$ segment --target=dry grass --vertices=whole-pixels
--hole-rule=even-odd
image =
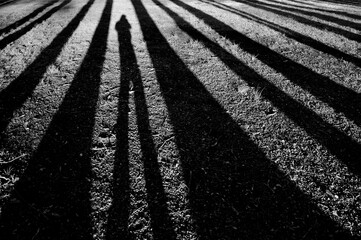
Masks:
[[[361,77],[360,43],[361,9],[355,1],[262,0],[258,1],[234,0],[131,0],[127,1],[99,0],[67,1],[19,1],[0,7],[0,205],[1,209],[0,234],[8,239],[217,239],[349,239],[361,237],[360,173],[361,139],[360,83]]]

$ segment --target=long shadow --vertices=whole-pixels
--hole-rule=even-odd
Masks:
[[[0,93],[0,134],[3,132],[11,120],[15,111],[21,107],[34,90],[46,71],[48,66],[52,64],[60,53],[63,47],[76,29],[94,2],[94,0],[89,0],[87,4],[83,6],[79,12],[71,21],[54,39],[26,69],[2,91]]]
[[[151,225],[154,239],[176,239],[174,231],[171,222],[167,207],[167,198],[163,186],[159,166],[157,162],[157,154],[155,144],[153,140],[148,117],[149,117],[142,80],[131,41],[130,26],[124,14],[117,25],[117,29],[119,38],[119,47],[121,62],[121,84],[125,84],[121,89],[120,103],[122,104],[122,108],[119,108],[119,118],[118,127],[127,128],[128,124],[127,114],[128,116],[127,106],[129,94],[129,81],[133,81],[135,103],[138,129],[142,153],[142,158],[144,165],[144,169],[147,192],[148,204],[151,217]],[[129,171],[127,168],[126,158],[127,154],[124,154],[120,164],[124,165],[124,170],[120,170],[118,162],[114,172],[116,181],[113,186],[121,185],[121,188],[115,188],[114,197],[122,199],[124,195],[129,198],[125,184],[129,184],[129,180],[123,183],[125,177],[128,177]],[[116,210],[115,215],[121,215],[120,219],[126,219],[124,215],[124,208],[128,205],[129,200],[125,203],[121,200],[116,200],[112,202],[114,208],[112,211]],[[123,149],[127,144],[127,132],[123,128],[122,133],[119,137],[123,143],[119,150],[126,151],[129,149]],[[115,232],[123,229],[126,222],[121,220],[121,225],[118,229],[113,227]],[[112,216],[111,221],[112,225],[120,224],[113,221],[120,218],[116,216]],[[114,235],[119,237],[123,234]],[[124,153],[119,152],[118,156]]]
[[[31,13],[19,20],[6,27],[2,29],[0,29],[0,36],[9,32],[14,29],[15,29],[24,24],[30,20],[35,17],[44,10],[52,5],[58,1],[56,0],[54,0],[42,6],[35,10]]]
[[[142,153],[143,153],[142,159],[144,164],[144,170],[147,192],[148,204],[151,216],[151,221],[154,239],[176,239],[175,233],[172,227],[172,223],[167,206],[167,199],[163,185],[160,169],[157,158],[157,152],[150,127],[149,118],[149,114],[145,97],[144,89],[141,77],[139,76],[132,79],[135,92],[134,94],[138,129]],[[135,60],[134,51],[131,59]],[[136,66],[136,62],[133,62],[133,67]]]
[[[41,23],[50,17],[55,13],[66,5],[72,1],[70,0],[66,0],[59,5],[53,8],[43,15],[31,23],[27,25],[23,28],[7,36],[1,40],[0,41],[0,50],[1,50],[7,46],[7,45],[16,40],[31,30],[32,28]]]
[[[327,103],[336,110],[342,112],[361,127],[360,99],[360,95],[353,91],[340,85],[333,81],[287,58],[264,46],[241,34],[222,22],[209,15],[182,2],[177,0],[170,0],[185,9],[199,18],[204,20],[207,24],[222,36],[236,43],[245,51],[257,57],[260,61],[281,73],[291,81],[312,94],[322,101]],[[312,133],[312,129],[305,129],[325,146],[329,149],[329,151],[345,163],[349,165],[357,175],[361,173],[361,163],[359,159],[361,148],[356,142],[350,139],[344,134],[327,123],[327,128],[331,129],[334,134],[342,139],[340,142],[335,139],[331,139],[323,134],[322,138],[319,134]],[[345,145],[343,141],[347,141],[350,145]],[[347,148],[349,152],[345,152],[343,148]],[[333,144],[338,141],[338,147]]]
[[[274,1],[275,3],[284,5],[289,6],[291,6],[304,9],[306,10],[308,9],[325,12],[335,14],[340,15],[351,18],[359,20],[361,19],[361,15],[354,14],[347,12],[346,12],[339,10],[332,10],[328,9],[325,7],[323,8],[317,7],[314,5],[310,3],[303,1],[297,1],[293,0],[293,2],[297,2],[302,4],[304,5],[302,7],[301,5],[293,5],[289,3],[283,2]],[[307,5],[308,6],[304,6],[305,5]]]
[[[283,11],[273,7],[267,7],[260,3],[256,2],[247,1],[241,0],[233,0],[233,1],[241,3],[270,12],[272,12],[281,16],[282,16],[293,19],[301,23],[317,28],[321,30],[326,30],[343,36],[349,39],[350,40],[357,41],[357,42],[361,41],[361,35],[339,28],[333,26],[325,23],[321,23],[292,13],[292,12]]]
[[[351,6],[360,6],[361,4],[358,0],[318,0],[320,1],[330,3],[341,4]]]
[[[0,8],[1,8],[11,3],[15,2],[17,1],[9,0],[0,0]]]
[[[321,239],[330,237],[334,239],[350,239],[349,235],[334,225],[334,223],[320,213],[298,189],[269,161],[261,150],[249,138],[204,87],[182,61],[170,46],[159,30],[140,0],[132,0],[155,71],[170,117],[174,130],[176,143],[181,155],[182,167],[189,189],[189,195],[193,216],[198,227],[198,236],[203,239]],[[197,35],[197,31],[187,25],[182,26]],[[276,190],[272,190],[277,184],[281,187]],[[161,7],[170,13],[169,8]],[[249,81],[259,81],[255,79]]]
[[[320,13],[299,9],[301,8],[292,7],[279,4],[269,4],[264,2],[256,1],[259,4],[273,8],[281,9],[287,11],[299,13],[310,16],[316,17],[320,19],[349,27],[353,28],[357,30],[360,30],[361,28],[360,24],[347,20]]]
[[[246,13],[237,9],[226,5],[221,3],[217,3],[205,0],[200,0],[200,1],[214,6],[221,9],[228,11],[244,18],[258,23],[266,26],[285,35],[286,36],[299,42],[309,46],[315,49],[331,55],[337,58],[345,60],[350,62],[354,64],[359,67],[361,67],[361,59],[348,54],[327,45],[312,38],[305,35],[299,33],[288,28],[283,27],[263,19],[254,16]]]
[[[130,26],[123,14],[120,20],[116,25],[116,29],[118,33],[120,59],[121,61],[121,74],[118,104],[118,117],[116,125],[116,137],[117,141],[113,174],[112,192],[113,194],[112,205],[109,210],[109,214],[107,226],[106,239],[112,240],[115,239],[134,239],[129,230],[128,229],[128,223],[130,207],[130,195],[129,156],[128,130],[129,124],[128,112],[129,106],[129,89],[131,78],[140,77],[138,72],[134,68],[135,55],[129,47],[131,43]]]
[[[0,222],[0,234],[3,239],[93,239],[92,234],[90,196],[90,185],[91,169],[90,160],[91,154],[90,150],[94,125],[102,67],[105,58],[106,46],[112,6],[112,0],[108,0],[107,2],[87,53],[58,111],[54,117],[36,152],[32,157],[24,174],[15,186],[15,190],[10,202],[3,209]]]

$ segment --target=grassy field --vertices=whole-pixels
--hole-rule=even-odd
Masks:
[[[18,0],[0,5],[0,239],[88,239],[101,240],[124,239],[288,239],[361,239],[361,3],[350,0],[50,0]]]

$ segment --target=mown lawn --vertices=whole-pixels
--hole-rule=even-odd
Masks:
[[[236,239],[356,239],[361,237],[361,7],[359,1],[323,0],[17,0],[0,6],[0,239],[7,239]]]

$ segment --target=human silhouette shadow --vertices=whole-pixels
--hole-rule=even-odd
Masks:
[[[17,31],[7,36],[1,40],[0,41],[0,50],[1,50],[7,46],[7,45],[16,40],[31,30],[32,28],[41,23],[50,17],[59,10],[72,1],[70,0],[66,0],[61,3],[61,4],[56,6],[40,17],[24,27]]]
[[[312,38],[305,35],[299,33],[288,28],[278,25],[266,20],[259,18],[240,10],[218,2],[210,1],[204,0],[200,0],[200,1],[214,6],[221,9],[228,11],[237,15],[241,17],[258,23],[268,27],[274,30],[283,34],[289,38],[293,39],[301,43],[309,46],[324,53],[329,54],[337,58],[345,60],[350,62],[359,67],[361,67],[361,59],[357,57],[348,54],[325,44]]]
[[[334,26],[328,24],[315,21],[305,17],[300,16],[288,11],[281,10],[275,7],[268,7],[264,5],[264,4],[260,2],[256,2],[240,0],[234,0],[232,1],[241,3],[276,14],[284,17],[293,19],[299,22],[319,29],[324,31],[325,29],[328,31],[338,34],[347,38],[354,41],[360,42],[361,40],[361,35],[356,33],[351,32]]]
[[[180,152],[184,177],[188,185],[191,210],[198,228],[197,233],[200,239],[303,239],[321,239],[325,238],[338,239],[351,239],[349,235],[343,231],[317,209],[278,168],[269,161],[265,155],[211,95],[187,67],[173,50],[152,19],[140,0],[132,0],[137,15],[150,57],[152,61],[160,88],[167,107],[175,135],[175,141]],[[197,30],[187,25],[182,26],[195,34]],[[164,9],[168,9],[157,1],[153,1]]]
[[[107,39],[112,7],[112,0],[107,0],[105,7],[84,60],[61,104],[58,111],[54,116],[38,148],[29,161],[29,165],[22,177],[15,185],[15,189],[10,201],[5,206],[1,215],[0,224],[0,235],[4,239],[93,239],[92,234],[90,196],[91,179],[90,151],[92,139],[102,67],[105,57]]]
[[[4,89],[0,93],[0,134],[5,130],[12,118],[15,111],[20,108],[31,95],[48,68],[54,62],[68,40],[79,25],[91,6],[94,2],[94,0],[89,0],[82,8],[79,12],[68,24],[54,39],[27,68],[14,80]]]
[[[111,225],[122,224],[117,228],[112,227],[113,231],[108,231],[108,234],[114,234],[114,236],[108,239],[114,239],[115,236],[119,237],[127,233],[115,234],[126,228],[126,218],[125,213],[129,204],[129,192],[129,181],[124,178],[129,178],[128,159],[125,158],[129,155],[123,153],[128,151],[127,134],[128,121],[127,114],[128,116],[127,106],[129,95],[129,82],[132,81],[133,85],[136,115],[137,117],[137,123],[144,167],[145,182],[147,191],[147,201],[150,213],[152,231],[154,239],[176,239],[167,207],[167,198],[164,191],[160,169],[157,160],[157,154],[155,144],[153,140],[149,122],[149,117],[142,80],[134,51],[131,41],[130,26],[124,14],[116,26],[118,33],[120,58],[121,62],[121,85],[119,97],[119,117],[117,125],[119,129],[118,139],[119,147],[117,147],[118,154],[114,169],[114,189],[113,208],[110,212],[111,216]],[[118,190],[116,186],[122,186]]]
[[[30,20],[35,17],[44,10],[52,5],[58,1],[56,0],[52,1],[51,1],[44,5],[36,9],[32,12],[26,16],[19,20],[2,29],[0,29],[0,36],[9,32],[12,30],[17,28],[22,25],[26,23]]]
[[[258,43],[211,16],[178,0],[171,0],[176,4],[198,17],[222,36],[238,44],[241,49],[257,57],[260,61],[284,75],[289,80],[328,104],[336,110],[342,112],[350,119],[354,121],[357,125],[361,126],[360,98],[359,94],[299,64]],[[331,125],[323,121],[314,114],[306,114],[313,117],[308,120],[309,125],[301,122],[300,120],[292,119],[301,125],[311,136],[318,140],[333,154],[339,159],[349,166],[352,171],[357,174],[361,174],[361,164],[359,157],[361,153],[361,149],[359,144]],[[309,126],[319,126],[324,129],[328,129],[333,134],[328,134],[317,132]],[[305,112],[311,112],[303,108]]]
[[[129,90],[131,78],[138,77],[138,73],[132,69],[134,69],[132,60],[134,55],[129,48],[128,44],[131,44],[130,26],[124,15],[116,25],[116,30],[118,31],[119,49],[121,64],[121,75],[118,102],[118,116],[116,126],[116,148],[114,164],[112,190],[112,204],[109,210],[106,235],[106,239],[134,239],[128,228],[128,223],[130,207],[130,192],[129,169],[129,150],[128,135],[129,119],[128,115],[129,109]]]

